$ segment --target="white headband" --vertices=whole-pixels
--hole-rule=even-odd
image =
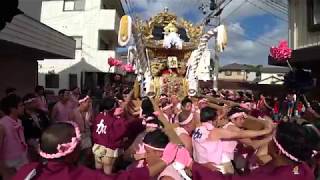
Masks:
[[[168,105],[163,108],[160,108],[164,111],[167,110],[172,107],[173,107],[173,104],[170,104]]]
[[[159,126],[157,124],[153,123],[146,123],[145,126],[151,128],[159,128]]]
[[[283,154],[290,159],[296,162],[300,162],[298,158],[295,157],[284,149],[278,142],[274,136],[273,139],[273,140],[275,144],[281,152]]]
[[[187,119],[181,122],[178,123],[181,125],[185,125],[189,123],[193,120],[193,113],[190,113],[190,114]]]
[[[160,151],[164,151],[164,148],[157,148],[147,144],[143,143],[144,146],[154,150]]]
[[[247,116],[245,112],[237,112],[239,113],[235,113],[230,116],[229,119],[234,119],[240,117],[248,118],[247,117]]]
[[[88,95],[78,101],[80,103],[87,101],[90,97]]]
[[[33,102],[33,101],[37,99],[35,98],[31,98],[23,102],[25,104]]]
[[[160,96],[159,100],[166,99],[168,98],[165,96]]]

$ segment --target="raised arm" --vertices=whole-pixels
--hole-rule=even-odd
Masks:
[[[238,139],[253,138],[271,133],[272,129],[273,128],[269,128],[262,130],[257,131],[249,130],[240,130],[242,129],[237,130],[223,129],[217,128],[213,131],[212,131],[209,137],[209,138],[213,140],[224,139]]]

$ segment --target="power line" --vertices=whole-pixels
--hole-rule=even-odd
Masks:
[[[276,11],[286,15],[288,15],[288,14],[284,9],[280,9],[280,8],[272,4],[271,5],[269,1],[262,1],[260,2],[264,4],[270,8],[277,10]]]
[[[225,20],[236,12],[240,10],[242,7],[243,6],[245,5],[247,1],[244,0],[243,2],[230,13],[224,17],[221,21],[224,21]]]
[[[272,0],[268,0],[266,1],[273,5],[279,8],[280,9],[284,10],[286,13],[288,9],[288,6],[286,5],[281,5],[276,2]]]
[[[252,2],[248,0],[246,0],[248,3],[261,10],[268,13],[277,18],[280,20],[287,22],[288,22],[288,20],[283,18],[279,16],[278,16],[272,12],[265,9]]]
[[[272,46],[270,45],[265,42],[260,41],[262,40],[253,39],[255,38],[251,37],[248,36],[235,31],[231,31],[231,32],[243,37],[244,38],[250,40],[255,43],[257,43],[263,46],[270,48]]]
[[[287,8],[288,7],[288,3],[284,3],[284,1],[278,0],[274,1],[276,0],[269,0],[275,4],[277,4],[282,7]]]
[[[284,9],[280,8],[273,4],[268,1],[262,1],[260,2],[266,5],[266,6],[272,9],[276,10],[276,12],[279,12],[283,14],[287,15],[287,11]]]
[[[228,1],[226,0],[225,0],[219,4],[219,7],[218,7],[203,19],[201,25],[206,25],[207,22],[210,22],[211,17],[212,18],[219,17],[219,25],[221,21],[220,17],[221,15],[221,14],[225,7],[231,3],[232,1],[233,0],[228,0],[229,1],[227,3],[224,2]],[[224,4],[226,5],[222,6],[224,3],[226,3]],[[215,14],[220,13],[217,15]]]

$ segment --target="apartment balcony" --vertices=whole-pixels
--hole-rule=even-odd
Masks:
[[[97,19],[98,29],[103,30],[113,30],[117,32],[118,32],[119,28],[120,17],[118,15],[116,10],[106,9],[102,9],[99,11],[99,15]]]
[[[125,13],[124,9],[120,0],[101,0],[101,9],[112,9],[116,10],[118,15],[121,16],[125,15]]]
[[[112,19],[116,19],[115,20],[114,26],[115,24],[114,30],[118,32],[120,19],[124,14],[125,16],[125,12],[123,8],[122,4],[120,0],[101,0],[101,7],[99,7],[103,10],[111,10],[115,11],[115,17]]]

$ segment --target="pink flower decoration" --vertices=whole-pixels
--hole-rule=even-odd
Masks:
[[[133,66],[129,63],[129,64],[122,65],[122,70],[129,73],[134,72],[134,70]]]
[[[117,59],[115,59],[115,66],[117,66],[117,67],[122,65],[122,61]]]
[[[108,61],[109,66],[114,66],[114,60],[111,56],[110,58],[109,56]]]
[[[278,61],[285,61],[291,58],[292,50],[292,49],[288,47],[288,45],[287,41],[283,40],[282,39],[279,43],[278,47],[274,47],[274,46],[270,48],[270,56],[277,60]]]
[[[108,59],[108,63],[110,67],[114,66],[118,66],[117,67],[122,65],[122,61],[121,60],[110,57]]]

